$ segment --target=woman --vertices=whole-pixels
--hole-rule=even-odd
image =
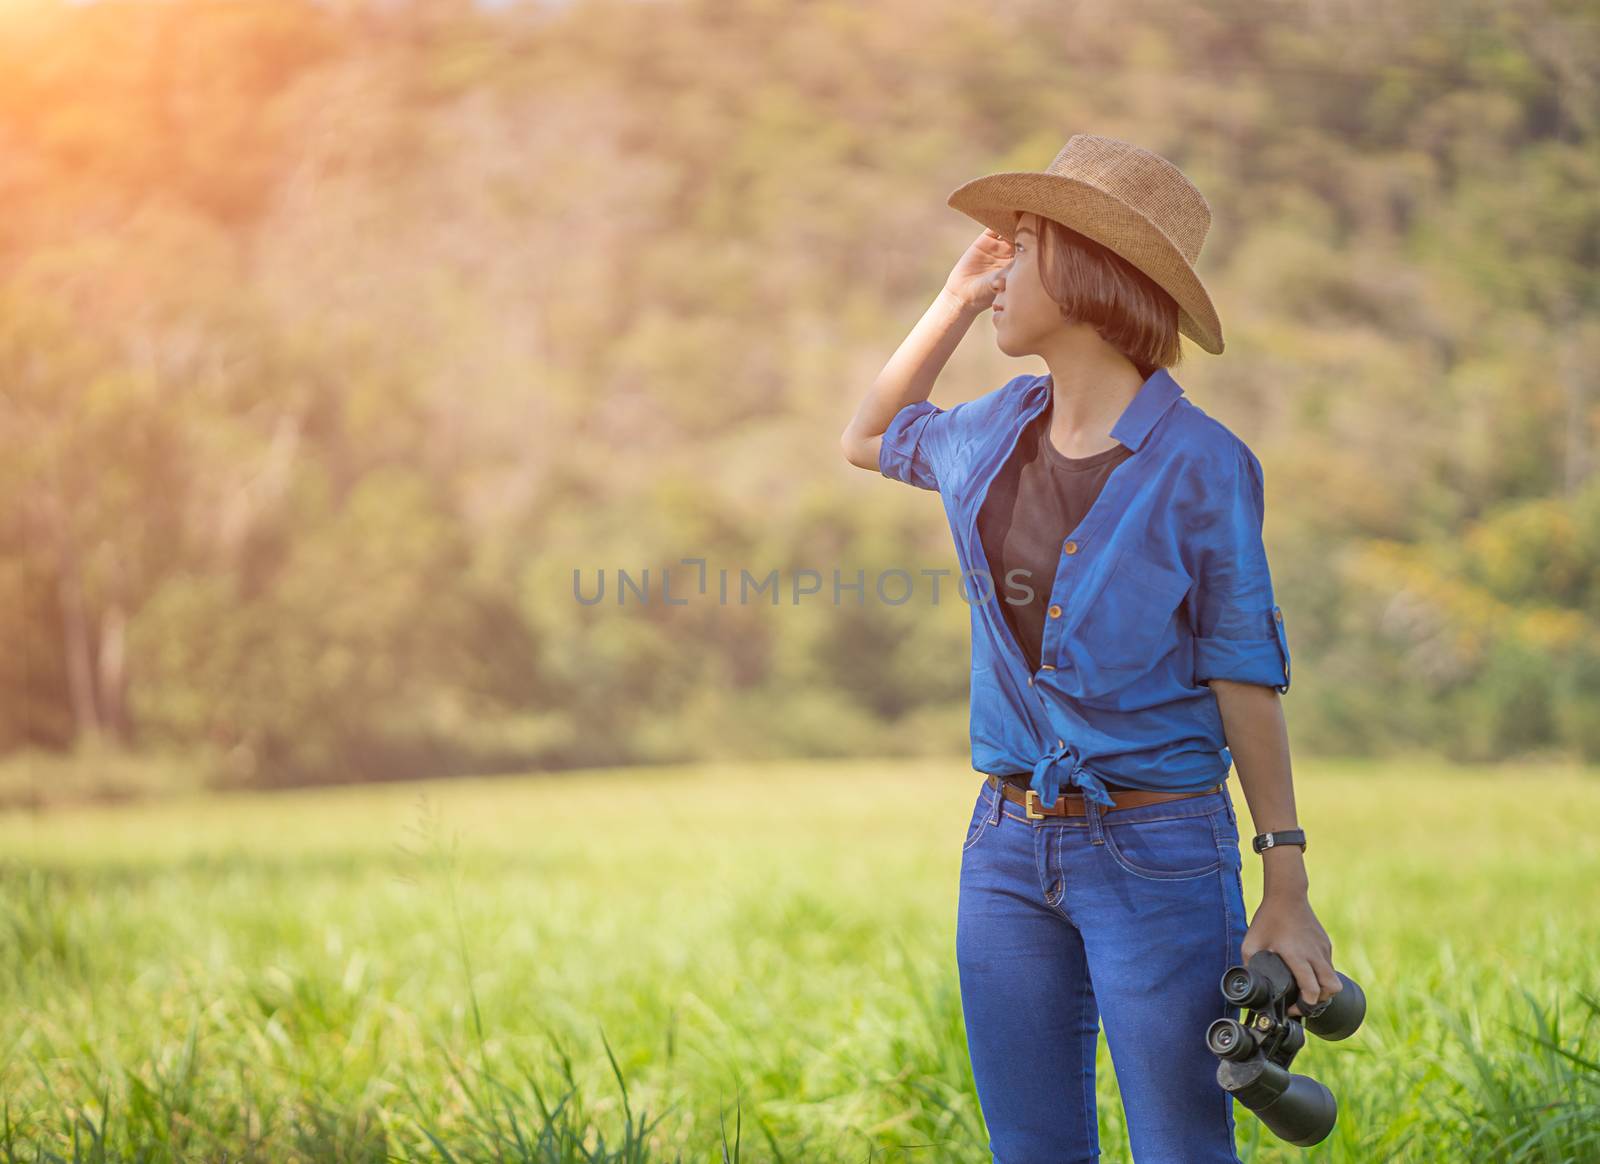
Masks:
[[[1206,200],[1170,161],[1122,141],[1076,134],[1045,172],[992,174],[958,188],[949,203],[986,225],[928,311],[889,361],[841,440],[850,462],[943,496],[972,618],[971,731],[974,770],[988,774],[978,790],[962,853],[956,951],[969,1052],[994,1159],[1001,1164],[1096,1159],[1095,1048],[1102,1017],[1137,1164],[1235,1162],[1233,1098],[1218,1085],[1204,1033],[1214,1018],[1239,1016],[1218,990],[1223,971],[1262,948],[1277,952],[1294,973],[1306,1006],[1340,989],[1329,939],[1310,907],[1280,696],[1289,689],[1289,652],[1262,542],[1263,484],[1259,462],[1239,438],[1187,399],[1172,375],[1182,332],[1214,355],[1224,350],[1219,320],[1194,268],[1211,218]],[[977,399],[942,410],[926,397],[970,323],[992,306],[997,346],[1009,356],[1041,356],[1049,374],[1019,376]],[[1238,769],[1264,865],[1264,897],[1246,931],[1237,818],[1225,777]]]

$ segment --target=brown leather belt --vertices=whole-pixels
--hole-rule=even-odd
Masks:
[[[1054,817],[1087,816],[1085,798],[1081,793],[1061,791],[1054,806],[1047,808],[1041,804],[1036,790],[1024,787],[991,774],[986,777],[989,785],[1000,789],[1005,799],[1023,807],[1031,820]],[[1199,792],[1174,793],[1143,790],[1107,790],[1114,802],[1114,807],[1104,808],[1106,812],[1211,794],[1223,788],[1221,784]]]

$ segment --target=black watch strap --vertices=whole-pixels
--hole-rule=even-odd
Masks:
[[[1255,852],[1260,853],[1270,848],[1288,844],[1298,844],[1304,853],[1307,847],[1306,837],[1303,828],[1277,830],[1259,834],[1254,837],[1252,845]]]

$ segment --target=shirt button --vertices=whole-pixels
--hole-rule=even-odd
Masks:
[[[1283,616],[1281,610],[1275,610],[1274,612],[1275,620],[1279,622],[1283,622]]]
[[[1030,687],[1034,685],[1034,677],[1030,675],[1028,678],[1028,684]]]
[[[1052,671],[1056,669],[1055,666],[1047,663],[1041,664],[1041,670],[1046,671]]]
[[[1065,745],[1063,739],[1058,738],[1058,747],[1064,747]]]
[[[1052,604],[1047,611],[1049,617],[1053,619],[1059,617],[1061,613],[1061,607],[1057,604]]]
[[[1069,539],[1064,544],[1063,549],[1066,554],[1075,554],[1078,548],[1077,543]]]

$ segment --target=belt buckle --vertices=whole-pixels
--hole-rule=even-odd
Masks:
[[[1025,792],[1024,806],[1027,817],[1032,820],[1041,820],[1047,817],[1042,811],[1036,811],[1035,806],[1039,801],[1038,791],[1030,787]]]

